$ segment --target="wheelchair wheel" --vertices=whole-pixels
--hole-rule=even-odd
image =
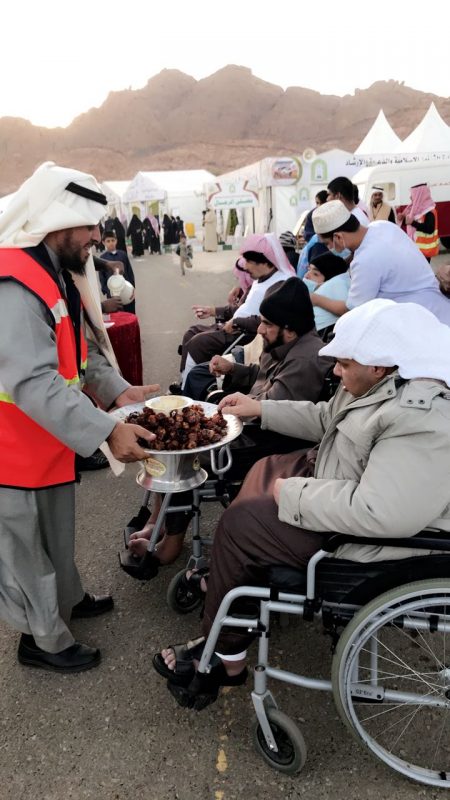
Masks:
[[[363,743],[376,758],[410,779],[429,785],[450,788],[450,579],[435,579],[410,583],[384,593],[359,610],[341,635],[333,660],[332,671],[333,695],[340,715],[359,741]]]
[[[198,593],[187,586],[185,581],[186,567],[173,577],[168,586],[166,597],[168,606],[174,611],[179,614],[189,614],[201,605],[203,598]]]
[[[270,751],[260,725],[256,720],[253,731],[253,743],[257,753],[273,768],[286,774],[293,774],[301,771],[306,761],[307,750],[303,735],[298,727],[287,715],[274,707],[266,709],[267,717],[279,752]]]

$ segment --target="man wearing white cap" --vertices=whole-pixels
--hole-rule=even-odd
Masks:
[[[203,621],[203,634],[207,636],[224,595],[234,587],[264,580],[269,565],[287,564],[301,569],[322,545],[324,535],[332,531],[361,537],[361,544],[343,545],[335,556],[357,561],[373,561],[423,555],[424,551],[407,548],[383,547],[383,537],[411,537],[427,526],[450,530],[450,358],[450,330],[425,309],[415,304],[399,304],[386,300],[373,300],[342,317],[335,325],[335,337],[319,354],[337,358],[335,373],[341,377],[341,387],[330,402],[258,401],[239,394],[229,396],[220,404],[222,410],[242,417],[261,416],[261,428],[321,444],[312,451],[272,457],[257,462],[249,473],[237,498],[223,514],[214,539]],[[179,688],[180,676],[172,674],[177,665],[177,654],[189,658],[189,649],[169,647],[154,657],[154,667],[169,680],[168,688],[182,705],[195,705],[196,696],[210,693],[213,702],[219,685],[236,685],[245,681],[245,650],[252,636],[226,628],[219,636],[214,666],[208,676],[193,675],[191,684]],[[365,537],[380,537],[380,545],[361,546]],[[199,658],[199,647],[193,657]]]
[[[377,220],[382,220],[396,223],[395,213],[392,207],[388,203],[384,201],[384,189],[379,186],[373,186],[371,196],[369,208],[369,218],[370,222]]]
[[[348,248],[353,254],[350,269],[351,285],[346,303],[321,297],[319,305],[339,316],[351,309],[375,298],[386,298],[400,303],[411,302],[419,304],[432,311],[441,322],[450,326],[450,302],[440,291],[438,282],[428,262],[409,237],[397,226],[384,221],[375,221],[367,228],[362,226],[340,200],[333,200],[317,208],[313,213],[313,225],[320,238],[329,248],[339,253]]]
[[[150,438],[140,426],[119,424],[80,391],[81,379],[89,383],[104,408],[139,401],[157,386],[132,387],[115,371],[114,356],[103,326],[96,284],[91,287],[85,270],[93,269],[89,248],[100,238],[98,223],[104,214],[106,200],[93,176],[46,162],[19,189],[0,216],[0,318],[3,324],[0,345],[0,617],[22,633],[18,654],[20,663],[62,672],[76,672],[98,665],[101,652],[75,641],[68,625],[71,617],[91,617],[113,608],[111,596],[97,597],[84,592],[74,560],[74,504],[75,452],[87,457],[106,441],[113,456],[122,461],[135,461],[146,455],[137,440]]]

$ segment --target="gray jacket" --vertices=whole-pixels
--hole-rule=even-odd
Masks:
[[[280,520],[308,530],[340,532],[362,537],[411,537],[428,526],[450,531],[450,390],[440,381],[424,379],[401,382],[397,373],[388,376],[362,397],[356,399],[341,387],[329,403],[281,401],[262,401],[262,427],[288,435],[320,442],[314,478],[291,477],[282,485],[279,509]],[[384,547],[349,544],[340,548],[335,555],[358,561],[370,561],[419,555],[419,550]]]
[[[3,329],[8,335],[0,336],[0,383],[22,411],[74,451],[83,456],[89,456],[109,436],[117,421],[105,412],[95,407],[87,396],[81,392],[79,384],[67,386],[64,380],[58,373],[58,361],[55,335],[47,312],[43,304],[27,289],[13,281],[3,281],[0,294],[0,317]],[[85,379],[106,408],[112,404],[117,396],[129,386],[93,344],[89,342],[88,366]]]

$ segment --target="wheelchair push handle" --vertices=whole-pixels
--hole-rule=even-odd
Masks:
[[[225,445],[218,450],[213,449],[210,453],[211,469],[215,475],[220,476],[227,472],[230,468],[232,464],[232,457],[231,450],[229,445]],[[223,462],[226,455],[226,463]],[[217,460],[216,457],[216,452],[218,452]]]

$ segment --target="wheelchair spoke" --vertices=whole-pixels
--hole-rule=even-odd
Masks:
[[[442,670],[443,665],[440,661],[436,656],[430,644],[426,641],[422,631],[418,629],[417,633],[418,637],[423,643],[423,648],[431,657],[435,659],[436,665]],[[444,656],[445,654],[445,632],[441,635],[443,635],[444,639]],[[401,629],[404,636],[408,635],[404,629]],[[407,614],[407,619],[411,621],[411,617]],[[420,645],[420,641],[419,643],[416,639],[416,643]],[[410,635],[409,638],[413,638]],[[444,659],[444,665],[445,663],[445,657]]]
[[[415,669],[407,664],[407,662],[398,655],[397,656],[389,646],[384,642],[377,638],[378,645],[383,647],[394,657],[392,658],[397,660],[392,660],[392,663],[398,663],[398,665],[402,665],[406,669],[419,680],[420,680],[431,689],[435,688],[427,681],[423,680],[420,673]]]
[[[444,717],[442,723],[441,728],[438,739],[436,745],[435,751],[432,763],[432,766],[434,766],[435,760],[437,756],[438,750],[439,746],[440,747],[444,730],[448,721],[448,710],[446,710],[444,714]]]
[[[390,672],[386,669],[384,670],[377,667],[377,676],[384,680],[391,678],[396,678],[405,680],[409,680],[413,682],[423,683],[431,689],[438,689],[442,688],[442,684],[435,684],[431,682],[431,678],[435,676],[436,672],[419,672],[415,670],[406,671],[402,673]],[[378,661],[383,661],[393,665],[398,669],[401,665],[396,661],[385,656],[378,654]],[[358,683],[369,683],[372,679],[371,675],[367,678],[359,678]],[[360,653],[367,653],[370,657],[370,651],[366,648],[362,648]],[[370,667],[361,667],[361,669],[370,670]]]
[[[374,755],[399,772],[428,785],[450,788],[450,666],[447,662],[447,632],[450,628],[450,587],[447,579],[434,579],[398,587],[389,591],[363,608],[346,627],[339,641],[335,659],[333,690],[339,693],[338,707],[346,720]]]

